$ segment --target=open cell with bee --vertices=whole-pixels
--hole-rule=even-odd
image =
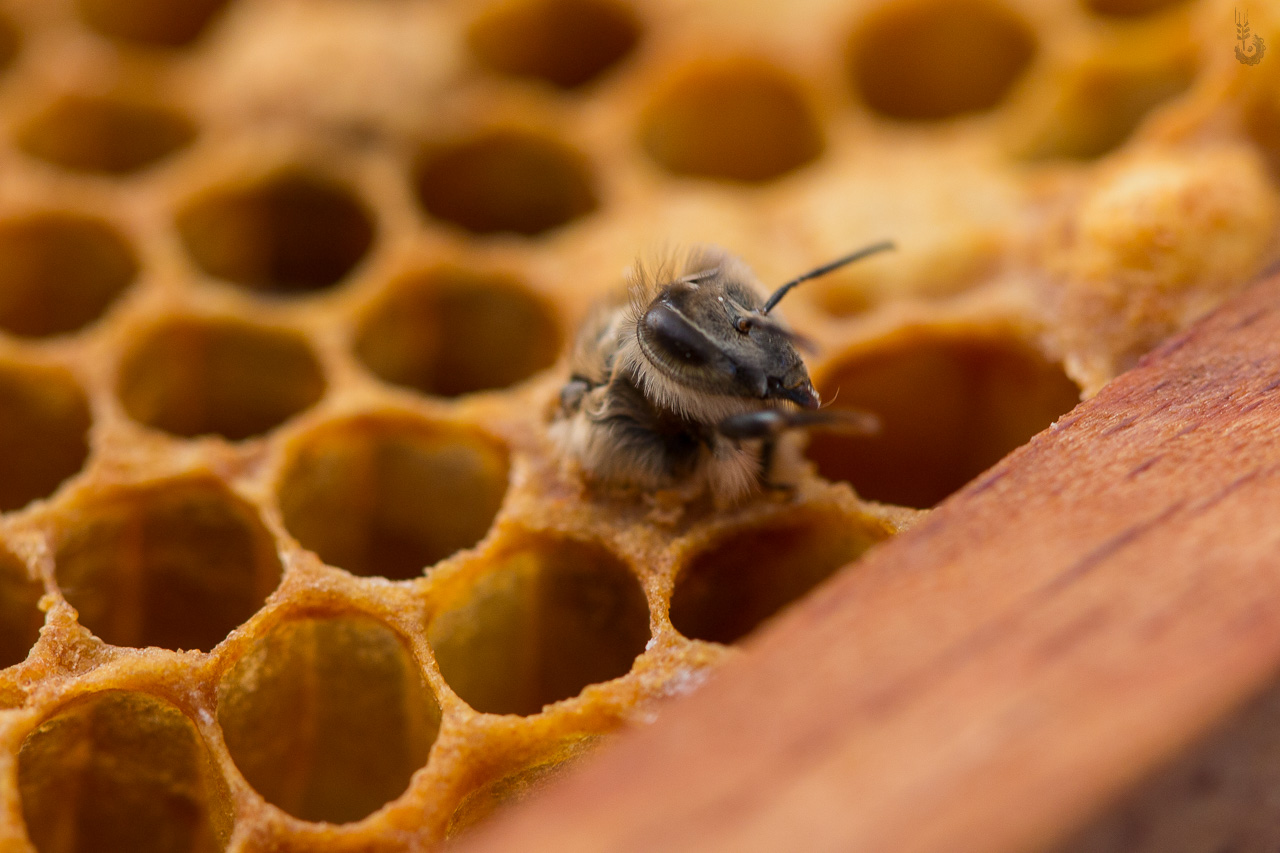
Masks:
[[[561,410],[554,428],[564,454],[577,462],[585,476],[603,486],[629,486],[641,489],[706,489],[714,500],[727,505],[760,488],[787,490],[784,470],[799,463],[795,458],[779,458],[780,445],[789,430],[818,424],[855,433],[875,432],[879,425],[872,413],[817,412],[822,403],[797,349],[797,336],[769,314],[792,287],[893,246],[880,242],[791,280],[763,300],[750,270],[739,260],[713,248],[695,249],[673,272],[635,270],[626,304],[602,308],[585,323],[573,348],[569,380],[560,392]],[[794,453],[794,446],[783,446],[782,454]]]

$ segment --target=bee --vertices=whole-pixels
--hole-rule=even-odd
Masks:
[[[781,470],[799,460],[779,460],[781,443],[790,430],[826,424],[855,432],[874,432],[879,426],[874,416],[863,412],[823,410],[798,348],[804,341],[770,313],[794,286],[894,246],[887,241],[872,244],[786,282],[765,299],[756,277],[741,260],[714,246],[694,248],[670,273],[649,273],[638,265],[633,269],[626,299],[599,308],[583,323],[570,358],[571,375],[561,390],[551,431],[561,450],[593,483],[652,491],[689,488],[696,492],[706,489],[719,504],[732,504],[755,490],[789,490],[792,486],[778,478]]]

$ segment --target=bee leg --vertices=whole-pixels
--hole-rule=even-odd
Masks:
[[[751,439],[761,440],[759,481],[764,488],[777,491],[791,491],[794,487],[771,482],[778,439],[789,429],[821,426],[855,434],[875,434],[880,428],[879,418],[870,413],[854,410],[793,411],[778,409],[762,409],[730,416],[716,425],[719,434],[735,442]]]
[[[750,439],[774,439],[792,425],[787,413],[774,409],[762,409],[730,416],[719,422],[716,429],[719,434],[735,442]]]
[[[879,419],[871,413],[855,410],[794,411],[779,409],[761,409],[730,416],[721,421],[716,428],[717,432],[730,440],[739,441],[747,439],[775,439],[789,429],[819,427],[838,430],[847,434],[871,435],[879,431],[880,425]]]
[[[773,482],[772,477],[778,438],[788,429],[804,425],[806,422],[795,422],[796,414],[774,409],[764,409],[732,416],[720,422],[716,430],[723,436],[735,442],[756,439],[761,440],[761,444],[757,477],[761,487],[769,491],[790,493],[795,490],[792,485]]]
[[[792,484],[775,482],[772,478],[777,446],[777,437],[769,437],[762,442],[759,460],[758,480],[762,488],[773,493],[788,495],[794,493],[796,486]]]
[[[575,412],[580,408],[583,398],[592,388],[591,382],[581,377],[574,376],[563,386],[560,392],[560,403],[562,411],[570,414]]]

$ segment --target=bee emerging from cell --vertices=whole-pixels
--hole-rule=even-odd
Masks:
[[[790,490],[789,475],[799,469],[799,446],[785,440],[791,431],[816,426],[868,433],[879,429],[874,414],[823,408],[797,347],[802,340],[770,313],[794,286],[894,246],[881,241],[786,282],[765,299],[758,282],[744,263],[720,249],[705,246],[690,252],[672,278],[649,275],[636,267],[626,300],[601,307],[588,318],[577,336],[570,362],[571,376],[562,389],[551,432],[563,451],[594,484],[638,489],[709,492],[718,505],[731,504],[758,490]]]

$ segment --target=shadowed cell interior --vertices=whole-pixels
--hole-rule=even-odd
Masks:
[[[585,686],[625,675],[650,638],[648,604],[639,583],[620,559],[598,544],[530,533],[509,542],[502,552],[475,564],[442,595],[442,603],[428,623],[428,635],[441,672],[452,689],[474,709],[490,713],[535,714],[548,704],[577,695]]]

